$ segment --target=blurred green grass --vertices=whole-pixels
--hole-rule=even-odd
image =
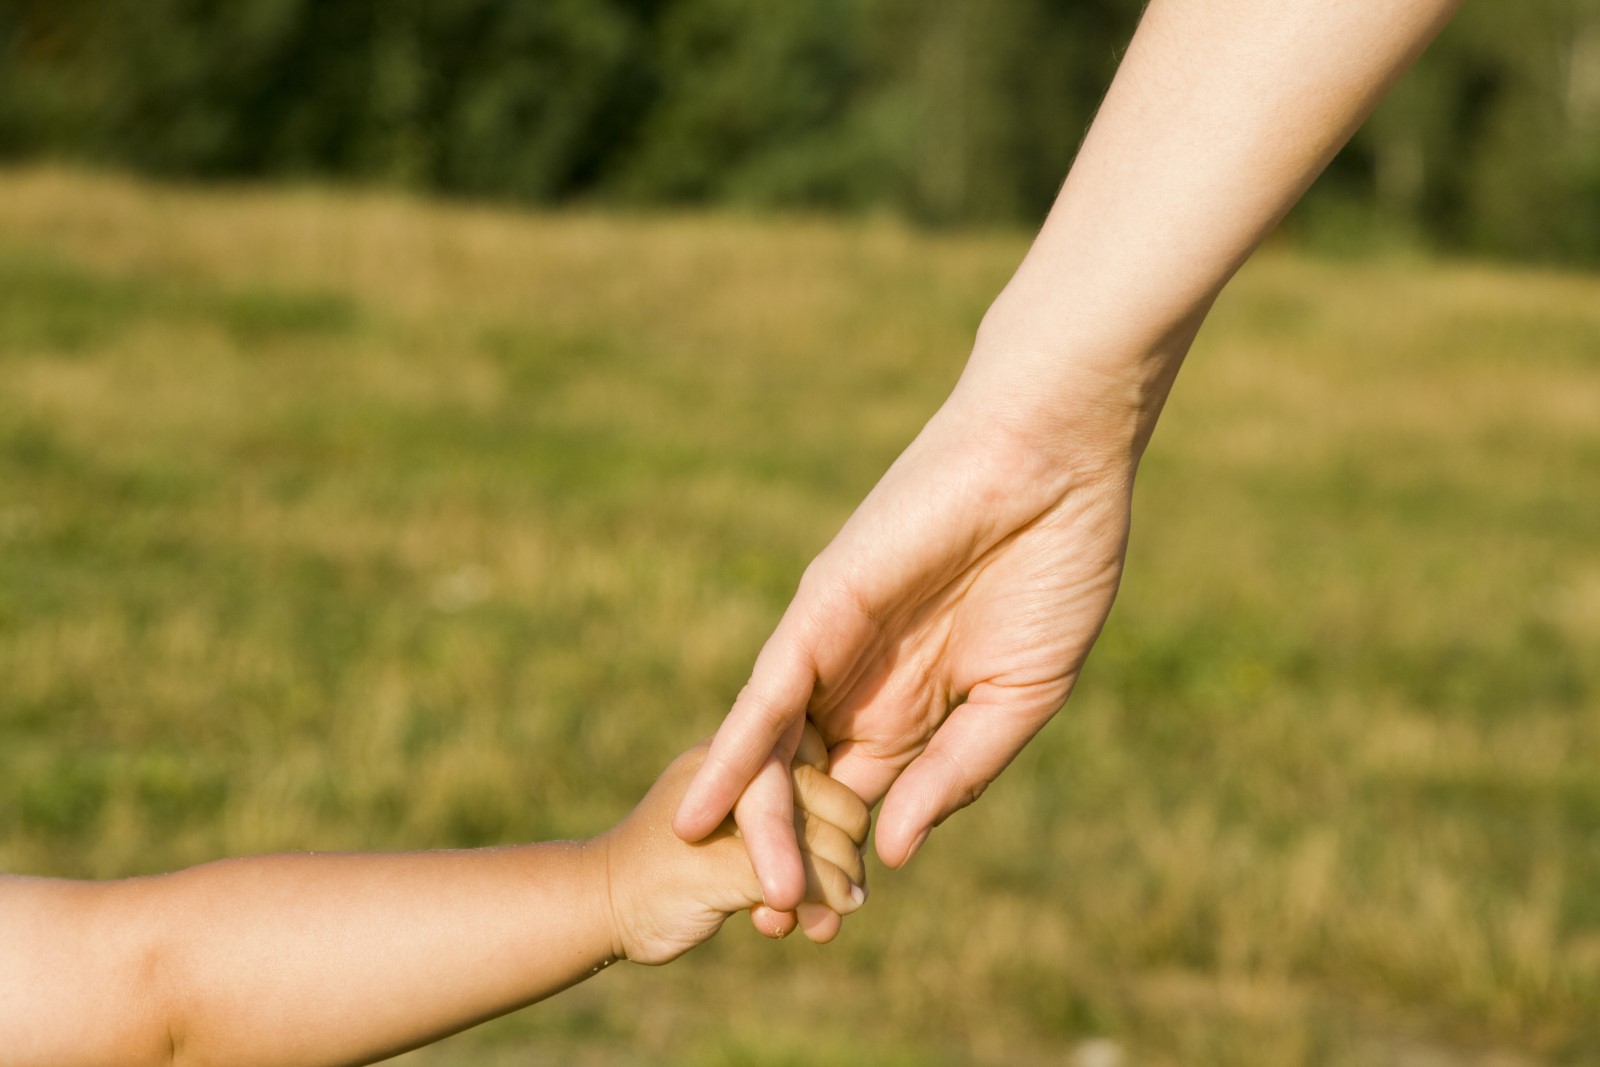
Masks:
[[[924,236],[894,225],[611,214],[525,215],[321,190],[207,191],[45,170],[0,172],[0,869],[109,878],[261,850],[456,846],[592,833],[623,813],[673,753],[714,727],[801,571],[953,382],[980,314],[1026,246],[1017,234]],[[768,945],[740,926],[663,973],[621,969],[526,1012],[413,1056],[413,1063],[1067,1063],[1086,1040],[1109,1037],[1137,1064],[1505,1064],[1598,1062],[1600,1010],[1600,278],[1402,259],[1326,262],[1270,249],[1241,275],[1202,336],[1144,466],[1125,592],[1072,704],[978,805],[938,833],[910,872],[874,871],[873,901],[835,946]]]

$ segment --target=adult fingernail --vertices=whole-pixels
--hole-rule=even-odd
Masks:
[[[903,862],[908,863],[917,853],[928,838],[931,832],[931,827],[924,830],[915,838],[910,847]]]
[[[863,886],[851,884],[850,895],[853,903],[858,907],[863,904],[866,898],[866,892]]]

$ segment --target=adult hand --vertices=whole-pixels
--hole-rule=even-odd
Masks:
[[[870,801],[884,796],[876,847],[887,864],[903,864],[940,820],[976,797],[1065,700],[1109,609],[1121,571],[1133,471],[1189,344],[1222,287],[1455,10],[1458,0],[1152,0],[1040,236],[988,315],[961,385],[810,568],[678,811],[674,829],[691,840],[712,832],[733,804],[768,905],[781,912],[796,906],[804,886],[787,787],[787,765],[807,709],[831,746],[832,772]]]
[[[1113,602],[1125,548],[1133,457],[1128,448],[1030,435],[997,410],[967,399],[974,390],[958,391],[892,467],[806,574],[678,811],[675,827],[684,838],[698,839],[733,806],[772,910],[792,909],[801,874],[784,828],[790,825],[788,749],[807,713],[830,746],[830,772],[871,803],[884,799],[875,841],[880,857],[892,867],[906,862],[937,823],[975,799],[1063,704]],[[813,909],[799,917],[805,927],[828,922]],[[762,910],[756,924],[770,931],[775,918]]]

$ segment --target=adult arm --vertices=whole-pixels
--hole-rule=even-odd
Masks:
[[[977,797],[1066,700],[1114,599],[1124,556],[1133,475],[1185,354],[1222,287],[1455,11],[1459,0],[1153,0],[1038,238],[980,325],[973,353],[956,389],[804,575],[678,812],[674,828],[690,841],[709,832],[734,805],[770,907],[794,908],[802,884],[787,812],[784,766],[799,721],[808,711],[832,746],[832,773],[882,808],[876,837],[879,855],[893,867],[907,861],[935,824]]]

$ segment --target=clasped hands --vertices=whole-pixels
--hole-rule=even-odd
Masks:
[[[826,751],[824,767],[868,805],[881,805],[875,839],[878,856],[891,868],[905,864],[944,818],[975,800],[1066,700],[1114,599],[1126,544],[1133,458],[1024,438],[958,389],[809,568],[677,808],[673,829],[686,842],[711,835],[733,813],[765,900],[752,909],[752,921],[767,936],[783,936],[798,926],[814,941],[829,941],[841,927],[838,911],[806,895],[806,870],[798,847],[789,768],[809,720]]]

